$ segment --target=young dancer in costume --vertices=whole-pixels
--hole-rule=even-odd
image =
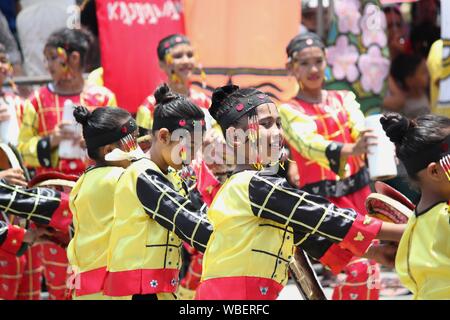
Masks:
[[[189,98],[192,102],[203,110],[207,110],[210,105],[210,99],[203,93],[194,89],[190,84],[192,75],[196,65],[194,50],[189,40],[186,36],[179,34],[172,34],[160,40],[157,49],[157,55],[161,69],[165,72],[168,78],[167,84],[173,92],[183,95]],[[140,130],[140,135],[147,134],[149,130],[152,126],[154,110],[156,105],[155,97],[151,94],[139,108],[137,113],[136,120]]]
[[[213,232],[204,255],[202,281],[197,290],[196,299],[275,299],[288,280],[288,264],[293,255],[294,246],[300,246],[310,255],[339,272],[343,266],[336,265],[335,253],[344,254],[348,260],[354,255],[360,256],[365,255],[382,260],[386,258],[380,245],[371,245],[373,239],[399,240],[404,227],[390,224],[359,214],[352,209],[341,209],[320,196],[312,195],[290,186],[285,179],[276,175],[276,170],[256,170],[278,158],[280,150],[281,122],[276,106],[267,95],[255,89],[240,89],[236,86],[226,86],[216,90],[213,95],[213,101],[210,111],[226,135],[241,138],[226,140],[233,148],[245,150],[245,157],[241,156],[242,162],[237,164],[234,174],[228,179],[216,195],[208,211],[208,218],[213,226]],[[249,155],[249,150],[257,150],[257,155],[252,159]],[[239,136],[239,130],[248,130],[248,135]]]
[[[290,147],[291,157],[295,162],[293,169],[297,171],[300,189],[310,193],[323,196],[339,207],[352,208],[361,213],[366,213],[365,200],[371,192],[369,185],[370,179],[368,171],[365,165],[364,157],[370,144],[367,139],[374,135],[365,129],[364,116],[354,94],[347,91],[323,90],[324,74],[327,63],[323,43],[315,33],[307,33],[293,37],[286,49],[288,57],[287,68],[290,74],[296,78],[299,88],[297,96],[279,108],[286,139]],[[374,262],[355,258],[345,270],[346,274],[344,283],[337,286],[333,294],[333,299],[355,299],[359,300],[378,299],[380,291],[372,284],[368,284],[368,279],[373,280],[375,275],[379,274],[378,266]]]
[[[66,104],[70,105],[79,104],[92,108],[103,106],[116,106],[114,94],[106,88],[86,84],[82,76],[86,57],[89,49],[90,39],[83,31],[74,29],[64,29],[54,32],[48,39],[44,49],[44,53],[52,79],[51,83],[34,92],[26,103],[24,109],[22,126],[20,130],[18,148],[22,155],[27,166],[34,168],[39,173],[50,171],[58,171],[63,173],[79,175],[83,173],[87,165],[87,159],[63,159],[59,157],[59,146],[62,140],[71,140],[79,144],[83,143],[81,137],[74,134],[73,126],[63,121],[63,111]],[[42,246],[42,259],[44,263],[44,270],[51,299],[67,299],[66,280],[66,271],[68,264],[65,250],[56,244],[46,241]]]
[[[397,156],[404,164],[410,178],[419,186],[421,193],[421,198],[408,222],[406,229],[399,245],[395,263],[396,269],[401,281],[414,295],[413,299],[450,299],[450,217],[449,210],[450,188],[450,119],[441,116],[431,115],[420,116],[415,120],[409,120],[405,117],[398,114],[387,114],[381,120],[383,127],[391,141],[395,143]]]
[[[92,113],[85,107],[79,106],[74,111],[75,120],[83,126],[83,136],[85,140],[89,157],[96,163],[87,169],[77,182],[70,195],[70,204],[74,219],[75,234],[68,247],[67,252],[69,263],[74,273],[72,277],[73,282],[75,299],[102,299],[103,284],[106,274],[107,254],[110,234],[113,222],[114,206],[114,195],[117,183],[131,159],[141,156],[136,143],[136,138],[138,133],[137,126],[130,113],[123,109],[107,107],[95,109]]]
[[[27,166],[36,168],[38,173],[50,170],[79,175],[86,169],[86,163],[81,159],[58,159],[58,146],[62,140],[74,139],[74,133],[62,119],[64,106],[66,103],[83,105],[92,108],[102,106],[116,106],[115,95],[105,87],[86,85],[82,75],[86,57],[89,49],[89,38],[82,30],[68,29],[63,29],[52,34],[47,40],[44,53],[52,80],[50,84],[42,87],[31,95],[24,108],[23,123],[19,138],[19,150],[22,154]]]
[[[204,212],[198,209],[185,197],[186,190],[176,171],[182,169],[184,154],[189,150],[195,155],[196,147],[193,140],[194,131],[204,129],[204,113],[187,98],[172,92],[165,83],[155,91],[156,105],[152,130],[152,145],[150,151],[150,159],[143,157],[132,162],[120,178],[116,188],[114,200],[114,220],[110,240],[107,268],[108,272],[104,287],[104,293],[109,296],[138,299],[174,299],[178,284],[178,275],[181,264],[180,250],[183,241],[203,252],[205,248],[211,232],[211,227],[205,216]],[[183,141],[176,137],[180,133],[186,135]]]

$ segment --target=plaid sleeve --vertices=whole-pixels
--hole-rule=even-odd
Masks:
[[[201,252],[205,251],[207,243],[212,232],[212,226],[206,217],[205,206],[197,211],[189,199],[183,197],[171,187],[171,183],[161,174],[153,170],[147,170],[138,177],[136,188],[138,198],[147,214],[162,226],[167,229],[173,232],[184,241]]]
[[[270,219],[283,225],[292,227],[294,233],[323,237],[358,256],[363,255],[381,227],[381,221],[360,215],[352,209],[338,208],[323,197],[312,195],[290,186],[286,179],[260,172],[252,177],[249,184],[249,198],[252,211],[255,216]]]
[[[313,160],[321,166],[331,170],[337,174],[343,172],[346,163],[345,159],[341,158],[341,151],[343,144],[339,142],[331,141],[327,140],[317,132],[317,126],[313,119],[287,104],[284,104],[279,107],[279,111],[282,122],[284,135],[290,147],[294,149],[307,159]]]
[[[37,188],[25,189],[7,184],[0,180],[0,210],[6,213],[15,215],[25,219],[30,220],[39,224],[48,226],[64,232],[68,231],[72,221],[72,215],[69,209],[69,198],[67,194],[48,188]]]

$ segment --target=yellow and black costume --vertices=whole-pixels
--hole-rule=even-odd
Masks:
[[[203,253],[212,230],[204,212],[196,210],[192,203],[184,197],[186,193],[179,177],[173,170],[163,173],[155,163],[145,157],[132,163],[121,177],[116,188],[114,204],[115,215],[110,240],[107,267],[108,272],[104,287],[104,294],[110,296],[122,296],[157,294],[159,299],[171,298],[178,287],[178,275],[181,264],[180,250],[183,240]]]
[[[400,243],[396,257],[396,269],[401,281],[414,295],[413,299],[424,299],[428,300],[445,299],[450,299],[450,222],[449,203],[438,203],[431,208],[423,212],[417,212],[410,218]]]
[[[68,260],[75,275],[74,279],[75,297],[79,297],[102,298],[103,285],[106,275],[107,253],[114,213],[114,194],[117,183],[124,170],[123,168],[110,166],[90,167],[79,179],[70,194],[70,207],[73,214],[73,221],[75,232],[73,237],[67,249],[67,254]]]
[[[381,227],[380,221],[360,215],[351,209],[340,209],[322,197],[312,195],[290,186],[285,179],[266,172],[244,171],[233,175],[218,192],[208,212],[208,217],[213,225],[213,233],[204,256],[202,281],[197,291],[197,299],[275,299],[288,280],[288,264],[293,255],[294,245],[306,250],[309,255],[320,260],[334,242],[341,248],[353,255],[363,255]]]
[[[352,209],[340,209],[321,196],[316,196],[292,187],[285,178],[276,175],[274,170],[244,170],[231,176],[217,193],[208,211],[208,217],[213,226],[213,231],[203,258],[203,271],[201,283],[197,290],[196,299],[203,300],[235,299],[240,300],[275,299],[288,280],[288,264],[293,257],[294,246],[299,246],[311,256],[338,272],[345,264],[336,267],[335,261],[347,260],[333,255],[345,254],[349,260],[354,255],[363,255],[381,228],[381,221],[358,214]],[[234,125],[243,115],[255,113],[258,105],[273,103],[267,95],[255,89],[240,89],[235,86],[226,86],[215,90],[210,114],[219,122],[223,131]],[[261,126],[248,116],[249,129]]]
[[[46,188],[38,188],[24,189],[20,187],[9,185],[0,179],[0,210],[6,214],[11,214],[44,225],[54,228],[61,231],[68,231],[72,221],[72,215],[69,209],[69,203],[67,194]],[[0,249],[4,250],[12,254],[20,255],[29,247],[22,242],[26,230],[14,225],[8,225],[0,220]]]

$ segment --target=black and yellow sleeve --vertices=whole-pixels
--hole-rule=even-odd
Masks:
[[[5,213],[10,214],[47,226],[52,227],[60,231],[67,232],[72,222],[72,215],[69,208],[69,198],[67,194],[48,188],[34,188],[26,189],[10,185],[0,179],[0,210]]]
[[[311,236],[324,238],[355,255],[360,256],[364,254],[371,242],[377,235],[381,226],[381,221],[360,215],[352,209],[345,209],[337,207],[326,199],[322,197],[313,195],[290,186],[286,179],[266,173],[260,172],[253,176],[249,184],[249,200],[253,214],[259,217],[269,219],[292,228],[295,234],[304,234],[303,238],[297,241],[305,242]],[[316,259],[321,259],[321,252],[311,252]]]
[[[205,251],[207,243],[212,232],[212,226],[206,216],[205,207],[199,210],[196,209],[192,202],[182,196],[170,186],[173,185],[163,175],[150,169],[139,175],[136,187],[138,198],[147,214],[162,226],[167,229],[173,232],[184,241],[201,252]]]

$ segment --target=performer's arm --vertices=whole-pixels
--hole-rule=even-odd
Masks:
[[[343,100],[343,104],[348,116],[348,123],[351,131],[351,135],[354,141],[355,141],[359,138],[361,133],[365,128],[365,117],[363,113],[360,108],[360,104],[356,101],[356,97],[354,93],[350,91],[342,91],[341,93]]]
[[[279,113],[282,121],[283,133],[289,145],[297,151],[304,157],[315,162],[323,167],[331,170],[339,175],[343,174],[347,158],[340,153],[344,145],[343,143],[327,140],[317,132],[317,126],[313,119],[307,115],[287,104],[284,104],[279,107]]]
[[[138,198],[147,214],[162,226],[167,229],[174,232],[179,237],[190,245],[203,253],[205,251],[207,243],[212,232],[212,226],[207,219],[205,209],[196,210],[190,201],[182,196],[171,187],[171,183],[161,174],[152,170],[148,170],[138,177],[136,188]]]
[[[402,233],[402,229],[393,224],[383,223],[379,220],[356,213],[353,209],[347,209],[339,208],[324,198],[312,195],[290,186],[284,178],[256,173],[252,178],[249,185],[249,197],[251,208],[255,216],[272,220],[281,224],[292,227],[294,233],[310,234],[323,237],[358,256],[364,255],[371,242],[375,239],[398,241]]]
[[[38,103],[33,98],[33,101],[29,100],[26,101],[23,110],[23,119],[19,134],[18,150],[21,154],[27,166],[51,168],[52,164],[56,164],[58,161],[58,155],[56,150],[52,150],[50,142],[50,136],[39,136],[39,114],[36,110],[33,102]],[[37,91],[34,95],[38,95]]]
[[[355,256],[350,251],[342,248],[337,244],[322,236],[308,233],[303,233],[301,234],[294,234],[294,244],[307,252],[309,256],[320,262],[325,268],[331,270],[335,274],[340,273],[351,260]]]
[[[69,208],[69,198],[67,194],[48,188],[36,188],[26,189],[10,185],[0,179],[0,211],[10,214],[44,225],[55,228],[60,231],[67,232],[72,222],[72,214]]]

